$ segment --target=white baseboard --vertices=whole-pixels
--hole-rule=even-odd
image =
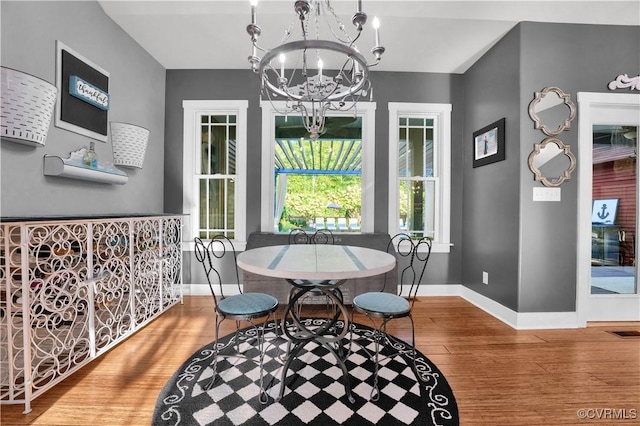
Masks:
[[[538,329],[580,328],[576,312],[528,312],[518,313],[491,299],[464,286],[459,284],[453,285],[425,285],[421,286],[418,295],[423,296],[459,296],[508,325],[517,330]]]
[[[457,296],[462,298],[513,328],[517,330],[540,329],[580,328],[576,312],[527,312],[519,313],[460,284],[444,284],[440,285],[421,285],[418,296]],[[201,296],[211,296],[210,290],[207,284],[184,284],[184,295]],[[238,294],[237,285],[227,284],[223,286],[225,295]]]
[[[201,284],[193,283],[191,284],[184,284],[183,290],[185,296],[211,296],[211,292],[209,286],[205,283]],[[229,296],[234,294],[238,294],[238,289],[236,284],[223,284],[223,289],[225,296]]]
[[[567,329],[584,328],[585,326],[579,325],[578,321],[577,312],[536,312],[532,313],[518,313],[518,324],[516,329],[520,330],[535,329]]]
[[[461,296],[461,289],[463,286],[457,284],[453,285],[441,284],[443,285],[421,285],[418,292],[418,296]]]

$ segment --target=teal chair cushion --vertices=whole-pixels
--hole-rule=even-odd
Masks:
[[[229,296],[219,301],[217,307],[221,313],[229,315],[249,315],[247,316],[262,314],[272,311],[277,307],[278,303],[277,299],[269,295],[261,293],[248,293]]]
[[[381,292],[369,292],[357,296],[352,300],[353,305],[363,310],[380,314],[387,316],[392,316],[406,314],[410,311],[410,305],[408,300],[400,296],[391,293]]]

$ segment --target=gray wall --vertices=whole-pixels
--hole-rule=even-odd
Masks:
[[[464,174],[463,195],[462,282],[468,287],[513,310],[517,310],[519,253],[520,177],[520,144],[519,131],[521,118],[519,100],[519,69],[520,29],[516,28],[505,36],[464,75],[465,97],[464,102],[465,116],[464,131],[466,143],[461,147],[464,151],[464,161],[462,169]],[[473,169],[473,151],[472,136],[474,132],[498,120],[505,117],[505,160]],[[489,286],[482,284],[482,271],[489,273]]]
[[[177,213],[182,212],[182,147],[183,117],[182,101],[207,99],[222,100],[249,99],[248,122],[248,153],[247,234],[260,230],[261,139],[261,110],[259,106],[259,77],[249,70],[167,70],[165,173],[165,211]],[[375,210],[374,231],[387,233],[388,177],[388,102],[453,103],[452,119],[452,193],[461,194],[462,174],[458,172],[461,168],[462,154],[463,103],[462,76],[442,74],[372,72],[374,100],[377,104],[376,115]],[[460,251],[462,214],[460,196],[454,196],[452,200],[452,240],[455,244],[450,254],[433,254],[430,263],[424,282],[428,284],[460,284],[461,265]]]
[[[524,22],[518,25],[465,73],[465,133],[469,141],[474,131],[501,117],[506,117],[506,160],[476,169],[471,168],[472,153],[470,144],[465,147],[463,198],[463,283],[468,287],[518,312],[575,312],[576,304],[577,174],[561,186],[561,202],[532,202],[533,188],[542,185],[534,181],[527,164],[527,158],[535,143],[539,143],[546,137],[540,130],[536,130],[528,114],[528,106],[535,93],[548,86],[558,86],[570,95],[576,105],[579,91],[607,92],[607,83],[620,74],[638,75],[640,68],[640,53],[637,42],[640,38],[640,27],[552,24]],[[569,145],[579,159],[577,119],[570,129],[557,137]],[[489,285],[482,284],[482,271],[489,272]]]
[[[105,14],[97,2],[18,2],[4,0],[0,2],[1,20],[1,65],[28,73],[55,84],[55,43],[57,39],[110,73],[109,90],[112,104],[107,119],[135,124],[150,129],[150,138],[142,170],[126,168],[130,180],[124,185],[111,185],[43,175],[43,158],[45,154],[68,157],[69,153],[89,144],[89,138],[54,126],[52,120],[45,147],[30,147],[3,140],[1,146],[1,216],[84,215],[118,213],[160,213],[163,208],[163,193],[165,69],[135,42]],[[111,162],[113,157],[111,142],[109,138],[106,143],[96,141],[96,150],[100,161]]]
[[[541,131],[534,129],[526,108],[536,92],[547,86],[558,86],[568,93],[577,106],[577,92],[608,92],[607,84],[620,74],[627,73],[631,76],[640,75],[640,27],[617,26],[563,25],[525,22],[521,24],[521,48],[520,101],[522,150],[520,160],[522,166],[521,181],[521,269],[518,312],[555,311],[575,311],[576,290],[577,192],[580,177],[574,172],[571,180],[561,185],[562,202],[532,202],[532,188],[541,185],[533,180],[532,175],[527,166],[527,157],[534,144],[542,141],[545,135]],[[576,118],[570,129],[557,137],[569,145],[580,161],[580,148],[578,144],[578,123]],[[626,90],[619,93],[630,93]]]

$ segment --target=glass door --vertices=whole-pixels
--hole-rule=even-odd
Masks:
[[[578,93],[579,144],[578,161],[578,250],[576,319],[578,326],[585,326],[590,321],[640,321],[640,299],[637,262],[638,187],[637,136],[640,125],[640,94]]]
[[[592,232],[591,279],[590,294],[601,295],[637,294],[636,264],[637,208],[638,201],[637,127],[617,125],[593,125],[592,157],[592,208],[591,212]]]

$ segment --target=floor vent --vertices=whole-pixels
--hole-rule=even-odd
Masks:
[[[610,333],[622,338],[640,338],[640,331],[632,330],[628,330],[626,331],[610,331]]]

